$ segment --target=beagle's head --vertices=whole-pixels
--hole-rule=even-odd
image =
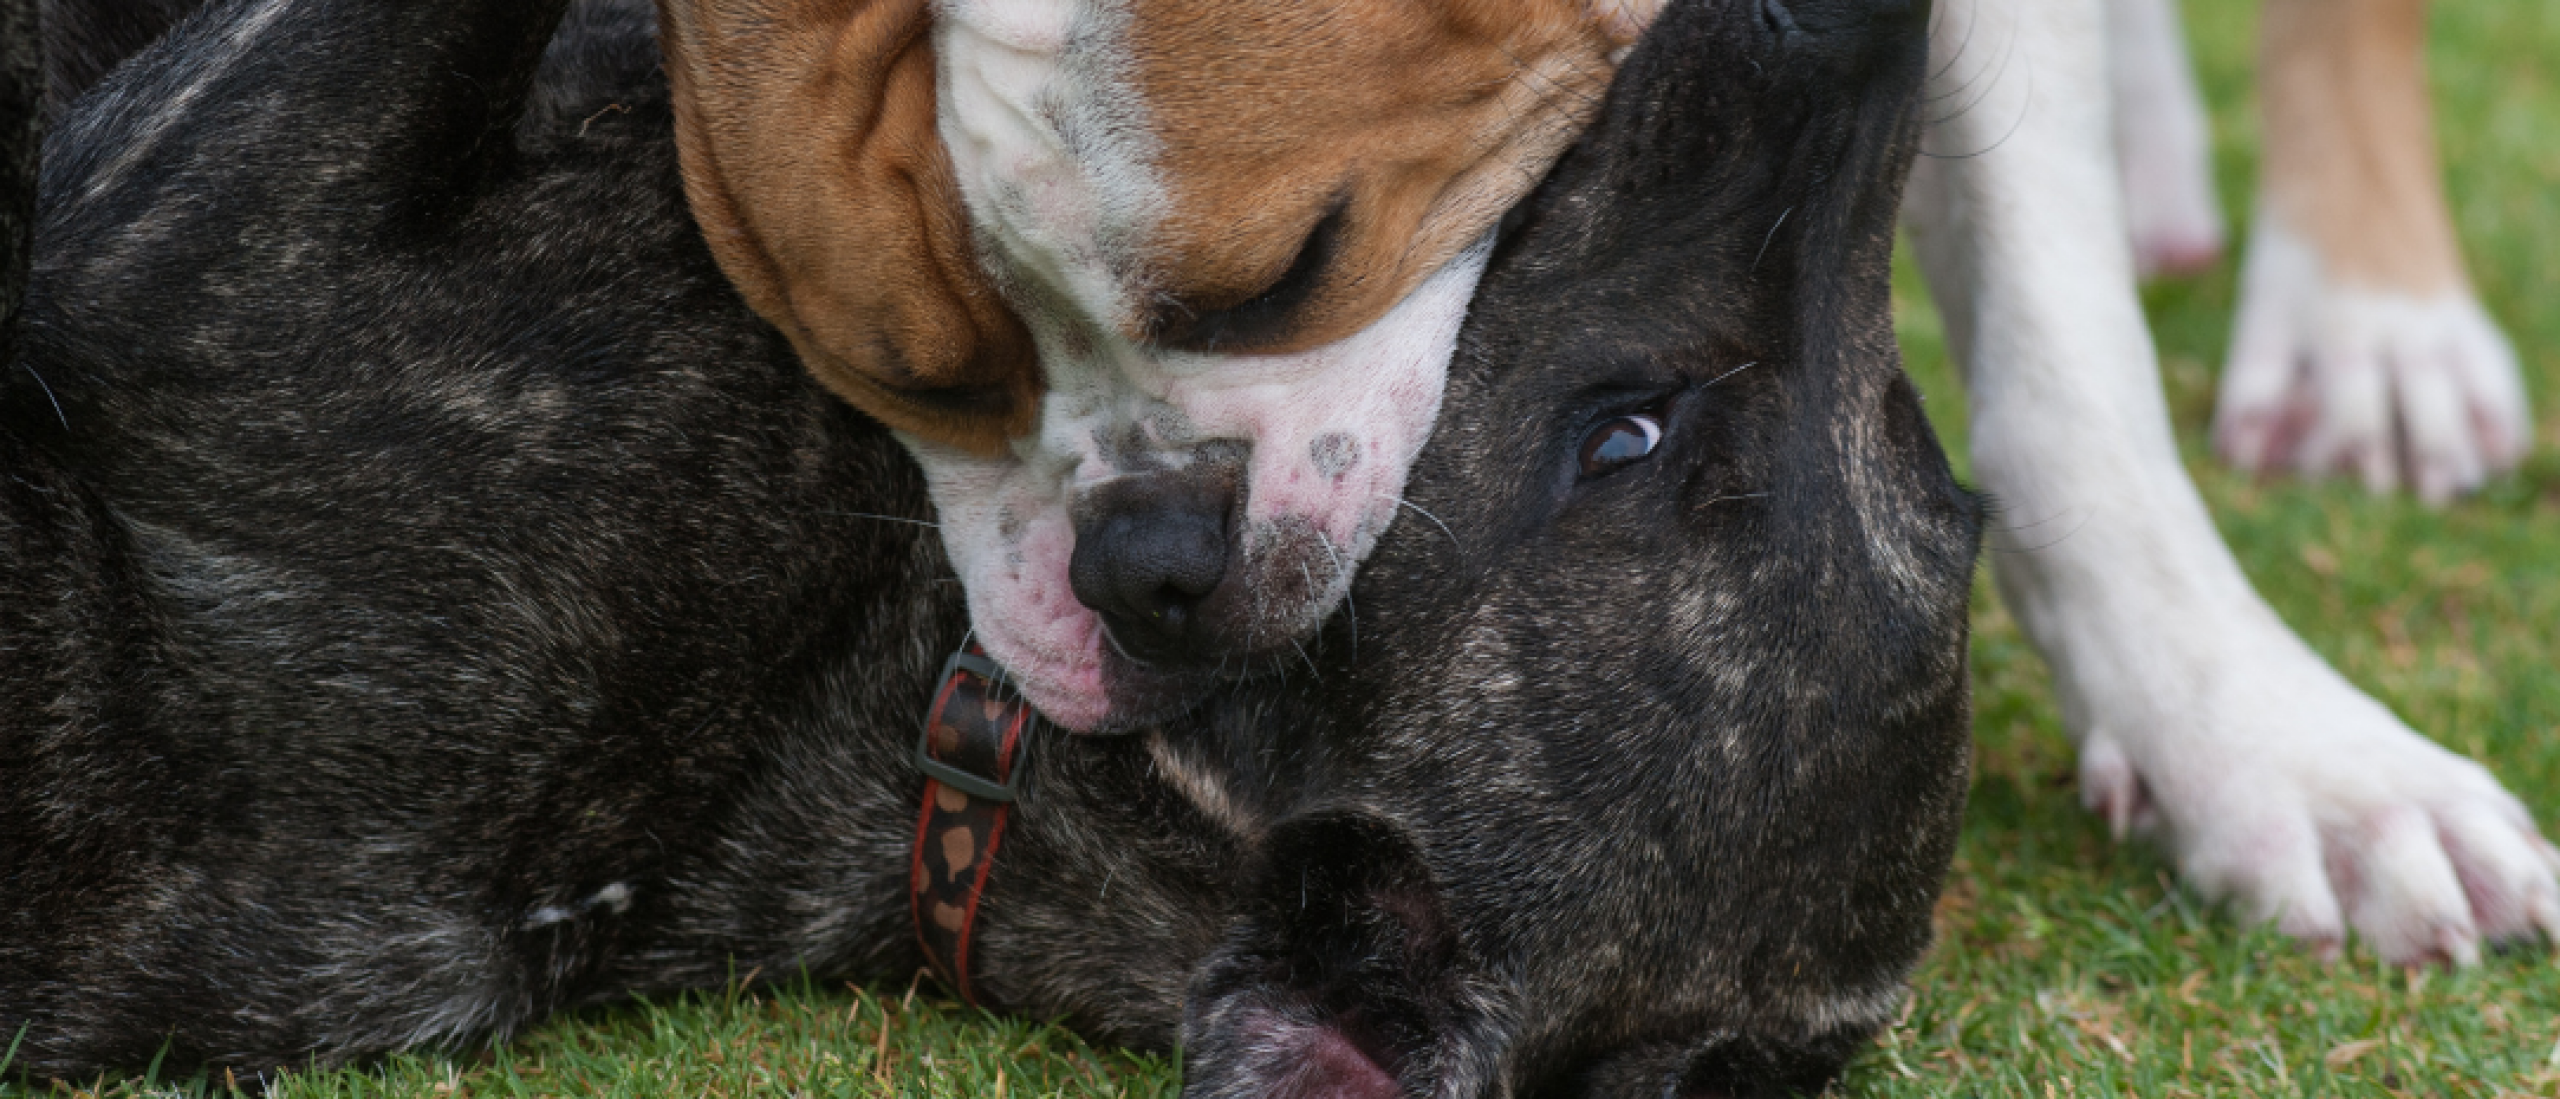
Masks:
[[[1080,731],[1114,727],[1184,704],[1216,678],[1303,659],[1296,647],[1343,601],[1354,568],[1401,509],[1405,475],[1435,420],[1454,339],[1497,224],[1581,131],[1659,0],[935,0],[660,0],[688,189],[713,249],[749,298],[835,390],[900,431],[927,474],[978,638],[1052,720]]]

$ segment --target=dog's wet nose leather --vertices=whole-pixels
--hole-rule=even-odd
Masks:
[[[1114,639],[1128,655],[1153,663],[1177,662],[1204,637],[1197,609],[1225,578],[1229,556],[1229,515],[1233,498],[1232,478],[1199,472],[1161,472],[1122,478],[1099,487],[1080,502],[1070,569],[1071,586],[1078,600],[1102,616]]]

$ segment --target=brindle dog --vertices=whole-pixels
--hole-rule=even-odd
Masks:
[[[34,178],[34,0],[5,0],[0,99],[11,343],[0,405],[0,1026],[39,1077],[166,1062],[253,1070],[506,1035],[562,1008],[764,973],[900,979],[918,967],[906,892],[921,780],[906,755],[936,668],[966,632],[916,474],[888,433],[824,394],[721,279],[685,211],[646,11],[562,0],[227,0],[193,15],[64,109]],[[1819,1087],[1893,1010],[1927,935],[1966,785],[1965,609],[1977,524],[1898,370],[1886,278],[1900,180],[1912,151],[1925,7],[1877,0],[1685,0],[1634,51],[1595,130],[1506,226],[1410,503],[1298,676],[1241,682],[1184,720],[1122,739],[1038,735],[973,948],[981,998],[1128,1044],[1184,1048],[1189,1095],[1716,1094]],[[54,72],[104,71],[115,46],[70,34]]]

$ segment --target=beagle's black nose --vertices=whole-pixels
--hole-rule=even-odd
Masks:
[[[1070,583],[1078,600],[1099,614],[1124,654],[1151,663],[1174,663],[1206,653],[1209,629],[1200,619],[1200,606],[1226,577],[1231,543],[1230,523],[1235,479],[1223,470],[1188,470],[1147,473],[1115,479],[1087,493],[1076,508],[1075,544],[1070,563]]]

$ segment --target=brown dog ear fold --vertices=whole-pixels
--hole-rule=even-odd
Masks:
[[[934,67],[927,0],[749,4],[659,0],[661,36],[676,109],[678,141],[688,199],[716,259],[753,308],[787,336],[811,373],[836,394],[895,429],[938,443],[987,454],[1030,427],[1041,387],[1031,339],[976,265],[953,169],[936,127]]]

